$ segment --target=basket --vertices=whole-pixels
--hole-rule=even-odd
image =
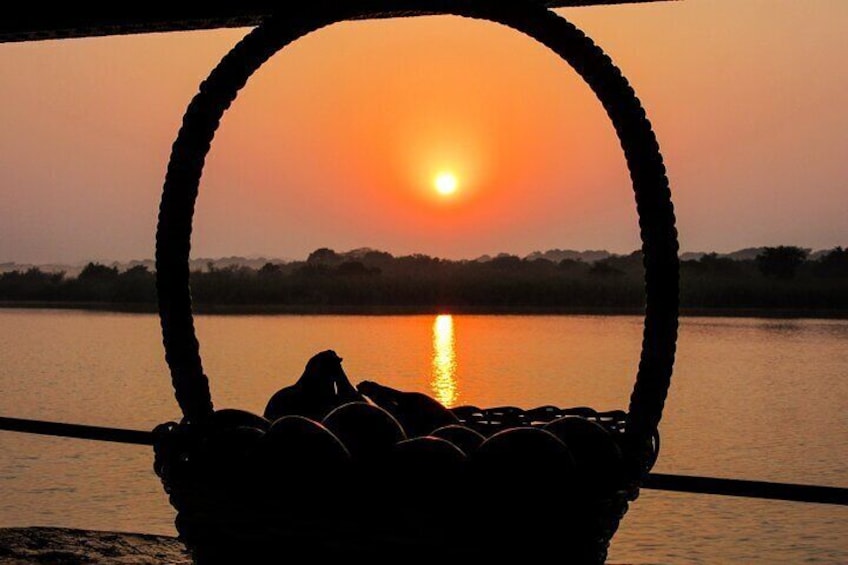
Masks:
[[[296,3],[264,21],[232,49],[205,80],[187,110],[172,152],[163,189],[156,243],[158,301],[166,358],[183,419],[157,427],[154,465],[177,512],[176,527],[197,563],[318,562],[335,558],[363,558],[382,563],[402,563],[436,559],[452,563],[519,558],[524,562],[555,559],[567,563],[603,563],[613,534],[657,456],[659,447],[658,427],[672,372],[677,334],[678,300],[678,247],[669,187],[657,141],[638,99],[618,68],[590,39],[563,18],[533,1],[379,0],[373,1]],[[619,137],[631,176],[639,219],[645,270],[646,301],[642,353],[628,410],[600,413],[588,408],[562,409],[550,406],[533,409],[460,407],[453,411],[462,423],[490,437],[505,429],[533,430],[569,414],[601,425],[614,439],[620,458],[604,461],[599,473],[615,477],[614,488],[590,489],[542,451],[520,449],[501,459],[496,469],[483,464],[453,465],[439,459],[419,460],[410,466],[334,461],[325,465],[304,465],[303,457],[292,457],[273,468],[257,453],[262,431],[214,411],[194,329],[189,282],[189,255],[193,213],[204,162],[220,119],[253,72],[284,46],[319,28],[344,20],[444,14],[487,20],[513,28],[548,47],[575,69],[601,101]]]

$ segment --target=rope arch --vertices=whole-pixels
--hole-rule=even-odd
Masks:
[[[178,403],[187,421],[199,421],[212,414],[213,408],[207,377],[204,373],[193,319],[189,281],[189,259],[193,214],[205,159],[222,117],[250,76],[278,51],[299,38],[328,25],[345,20],[443,14],[486,20],[510,27],[543,44],[567,62],[586,82],[603,106],[618,135],[630,173],[638,212],[644,262],[646,303],[641,357],[631,398],[625,443],[637,477],[651,465],[651,445],[660,421],[673,367],[677,334],[678,302],[678,242],[668,180],[659,147],[650,123],[634,91],[610,58],[575,26],[543,6],[527,0],[507,3],[476,0],[368,0],[358,3],[322,1],[298,4],[266,20],[236,45],[210,74],[188,107],[172,151],[163,189],[156,239],[157,288],[164,347]]]

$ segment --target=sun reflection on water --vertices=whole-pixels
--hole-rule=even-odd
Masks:
[[[456,373],[457,368],[453,317],[449,315],[438,315],[433,324],[433,347],[431,388],[437,400],[445,406],[449,408],[455,405],[459,397],[459,393],[457,388]]]

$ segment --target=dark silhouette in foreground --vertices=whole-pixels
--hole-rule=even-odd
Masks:
[[[194,565],[191,557],[182,541],[170,536],[50,527],[17,527],[13,528],[0,528],[0,562],[6,564],[55,565],[59,563],[84,563],[88,565],[113,565],[117,563],[140,565]]]
[[[296,415],[320,421],[331,411],[341,405],[362,399],[349,381],[341,366],[342,359],[332,350],[327,350],[313,356],[307,363],[302,375],[295,384],[284,388],[273,395],[265,408],[264,417],[273,422],[282,416]]]
[[[455,415],[433,398],[421,393],[400,391],[371,381],[363,381],[357,386],[357,390],[375,403],[389,412],[399,421],[410,437],[414,437],[426,435],[438,428],[454,424],[459,424],[459,420]]]
[[[286,551],[311,555],[318,561],[354,555],[379,563],[395,562],[394,556],[413,548],[418,556],[433,561],[446,555],[495,557],[509,552],[517,539],[533,543],[525,551],[536,560],[552,552],[566,535],[577,563],[601,562],[607,545],[593,541],[597,528],[612,530],[636,488],[621,475],[622,453],[618,444],[621,421],[589,410],[556,419],[563,412],[551,406],[529,412],[513,406],[484,410],[468,405],[452,411],[424,393],[402,391],[367,380],[353,388],[335,352],[327,349],[310,358],[297,382],[273,394],[262,417],[242,410],[222,409],[203,420],[164,425],[157,430],[155,470],[172,491],[179,512],[178,527],[200,562],[218,563],[218,545],[195,544],[193,536],[204,536],[220,522],[240,528],[247,515],[254,528],[273,523],[279,535],[285,536]],[[452,510],[446,502],[458,508],[468,507],[481,517],[501,517],[505,509],[533,519],[485,519],[471,526],[465,512]],[[242,552],[255,559],[270,546],[237,546],[227,558],[243,557]],[[377,535],[378,545],[361,544]],[[415,536],[427,532],[426,544]],[[562,515],[562,507],[574,510]]]
[[[474,453],[479,446],[486,440],[485,436],[478,432],[470,428],[455,424],[441,427],[431,432],[430,436],[443,439],[453,444],[465,453],[468,454]]]
[[[354,458],[358,459],[358,463],[377,462],[382,462],[388,455],[397,443],[407,439],[407,435],[399,422],[389,413],[378,406],[364,402],[354,402],[340,406],[328,414],[323,420],[323,424],[341,440]]]

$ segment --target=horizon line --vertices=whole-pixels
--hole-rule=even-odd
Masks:
[[[191,257],[190,262],[227,260],[262,261],[287,263],[306,262],[309,254],[322,249],[328,249],[339,255],[350,255],[359,252],[364,254],[368,252],[387,253],[394,258],[414,256],[426,256],[436,259],[452,261],[478,261],[485,258],[512,256],[524,259],[536,254],[544,254],[553,252],[574,253],[579,254],[604,253],[614,257],[624,257],[640,251],[639,248],[624,252],[614,252],[603,248],[595,249],[582,249],[553,247],[543,250],[538,249],[524,254],[505,252],[484,253],[475,257],[450,258],[422,252],[396,253],[373,247],[363,246],[341,251],[328,247],[319,247],[308,253],[306,257],[296,258],[258,254],[206,256]],[[0,267],[12,265],[29,266],[58,266],[81,267],[91,263],[111,265],[155,263],[155,257],[148,258],[116,259],[90,258],[73,260],[32,261],[0,260]],[[828,247],[815,248],[789,244],[748,246],[728,251],[679,251],[677,256],[715,254],[719,256],[727,256],[766,248],[785,247],[797,247],[805,250],[811,255],[846,247],[838,244]]]

